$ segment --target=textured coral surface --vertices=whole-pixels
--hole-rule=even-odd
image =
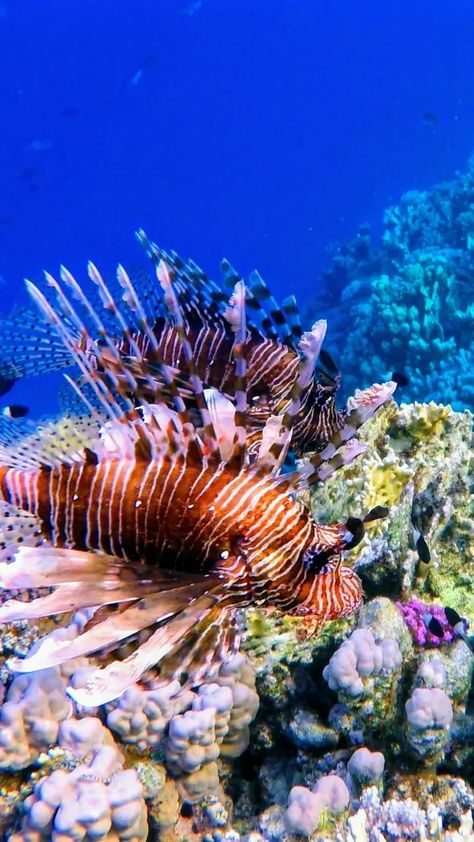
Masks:
[[[0,770],[0,833],[15,842],[83,840],[193,842],[290,842],[304,838],[329,842],[378,842],[409,839],[454,842],[473,839],[474,729],[472,682],[474,663],[470,633],[474,621],[471,415],[434,404],[390,405],[368,424],[364,436],[370,447],[358,462],[345,467],[313,493],[310,504],[323,519],[362,515],[375,503],[389,506],[388,518],[371,523],[354,559],[366,591],[366,602],[355,616],[326,624],[316,635],[310,635],[305,619],[252,609],[239,617],[244,640],[239,654],[222,667],[212,681],[181,693],[177,682],[162,683],[156,670],[114,702],[90,711],[76,706],[66,693],[67,680],[80,687],[98,659],[83,659],[29,675],[12,677],[2,663],[13,654],[21,657],[42,635],[75,637],[84,617],[71,618],[67,629],[55,629],[51,621],[36,627],[18,624],[3,630],[1,642]],[[422,533],[430,551],[430,561],[421,561],[415,542]],[[444,607],[454,608],[464,620],[453,628]]]

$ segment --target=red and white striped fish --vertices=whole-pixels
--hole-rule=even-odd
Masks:
[[[247,283],[247,298],[257,319],[256,323],[248,322],[245,340],[247,371],[247,427],[250,447],[256,450],[265,424],[270,416],[285,413],[293,387],[297,381],[304,340],[296,301],[292,295],[279,306],[258,272],[252,272]],[[195,367],[206,387],[215,389],[232,399],[234,394],[233,331],[224,316],[228,293],[216,285],[191,261],[185,263],[175,254],[168,254],[146,238],[141,230],[137,235],[155,267],[162,259],[168,266],[183,317],[187,340],[192,349]],[[71,358],[54,332],[39,323],[36,314],[23,310],[0,323],[0,373],[22,377],[71,366]],[[347,410],[337,409],[335,397],[341,378],[329,355],[324,352],[315,358],[315,366],[301,395],[300,408],[292,431],[292,449],[299,453],[321,449],[344,424]],[[179,376],[175,382],[190,406],[194,392],[185,373],[183,347],[172,316],[148,277],[141,275],[135,282],[163,362]],[[160,371],[153,367],[153,352],[148,334],[133,313],[128,313],[127,325],[133,338],[133,345],[117,324],[107,324],[107,329],[114,334],[114,342],[122,357],[121,364],[131,368],[137,383],[137,399],[153,400],[149,387],[152,372],[163,390],[164,384]],[[224,286],[233,285],[238,279],[230,264],[223,261]],[[62,394],[63,407],[70,410],[75,394],[68,388]],[[87,352],[95,358],[97,333],[92,332]],[[324,340],[325,321],[319,323]],[[142,377],[144,362],[148,376]],[[117,385],[127,386],[127,381]]]
[[[52,666],[74,657],[116,647],[125,639],[149,628],[153,634],[128,657],[93,672],[85,688],[69,690],[79,704],[95,706],[117,697],[157,662],[164,678],[186,676],[187,683],[196,684],[214,673],[239,644],[233,618],[237,607],[255,605],[318,618],[319,622],[353,613],[362,602],[362,586],[356,574],[342,563],[341,554],[360,540],[365,526],[359,518],[329,525],[317,524],[292,492],[323,479],[365,449],[352,438],[360,424],[391,396],[396,384],[383,384],[358,395],[344,425],[323,451],[314,455],[302,471],[278,474],[321,343],[321,327],[305,335],[298,374],[283,417],[269,419],[256,460],[249,464],[245,423],[247,415],[245,347],[245,286],[237,282],[226,316],[233,332],[234,384],[232,404],[217,391],[206,396],[186,333],[185,324],[167,267],[160,263],[158,274],[181,342],[183,361],[201,418],[197,434],[171,370],[160,356],[159,346],[131,280],[120,266],[118,272],[126,308],[136,317],[149,340],[151,361],[173,399],[173,409],[151,374],[147,388],[153,388],[153,404],[146,403],[139,412],[127,394],[136,394],[137,384],[105,326],[78,283],[69,273],[63,273],[63,285],[46,276],[58,299],[54,307],[34,284],[27,286],[48,322],[54,326],[80,369],[94,402],[75,385],[91,415],[81,451],[68,452],[59,441],[44,441],[41,432],[26,444],[0,450],[0,493],[6,515],[20,512],[17,531],[22,540],[30,529],[34,536],[17,552],[14,562],[0,564],[0,584],[4,589],[54,587],[53,592],[26,603],[8,600],[0,608],[0,621],[6,622],[95,607],[94,623],[73,641],[46,640],[29,656],[9,663],[13,670],[27,672]],[[105,309],[124,331],[133,353],[137,351],[125,317],[97,270],[91,272]],[[101,338],[94,362],[86,351],[91,338],[75,306],[76,301],[86,308]],[[104,606],[119,606],[119,610],[100,618]],[[118,397],[118,382],[126,379],[129,388]]]

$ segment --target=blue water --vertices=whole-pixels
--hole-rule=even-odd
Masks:
[[[139,224],[162,245],[193,257],[213,275],[224,254],[244,273],[256,266],[281,296],[295,291],[305,302],[317,286],[330,244],[354,234],[359,224],[368,221],[379,231],[384,210],[406,190],[426,188],[462,169],[474,148],[474,66],[472,62],[474,11],[472,0],[407,2],[290,0],[44,0],[1,0],[0,5],[0,263],[2,311],[24,298],[22,277],[37,277],[45,267],[54,272],[62,261],[80,277],[90,257],[107,273],[120,260],[131,268],[142,261],[132,233]],[[37,413],[50,409],[54,398],[43,380],[16,385],[7,400],[27,401]]]

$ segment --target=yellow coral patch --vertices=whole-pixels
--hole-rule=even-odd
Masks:
[[[424,441],[439,436],[444,432],[446,422],[453,414],[451,407],[431,402],[427,404],[414,404],[415,411],[412,410],[410,419],[406,425],[406,429],[409,435],[415,439]]]
[[[399,465],[394,464],[380,463],[372,466],[369,470],[366,484],[364,489],[363,506],[363,511],[370,511],[371,508],[378,505],[386,506],[390,508],[397,504],[408,481],[411,475],[411,472]]]

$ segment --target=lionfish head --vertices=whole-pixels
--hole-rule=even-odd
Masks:
[[[350,616],[361,606],[364,596],[362,582],[354,570],[342,564],[340,558],[330,560],[321,570],[309,573],[304,592],[304,598],[291,613],[295,616],[309,616],[321,622]]]
[[[305,572],[304,582],[299,592],[298,603],[291,613],[296,616],[311,616],[322,621],[349,616],[357,610],[362,603],[364,594],[361,580],[351,568],[342,564],[341,552],[356,546],[361,540],[365,532],[364,520],[351,517],[345,523],[333,524],[322,528],[315,525],[313,540],[306,546],[301,557],[301,562]]]

